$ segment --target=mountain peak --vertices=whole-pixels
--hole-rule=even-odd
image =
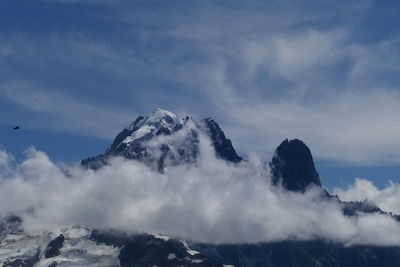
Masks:
[[[141,126],[145,124],[154,126],[158,128],[158,127],[162,126],[167,127],[172,125],[172,126],[183,123],[182,122],[182,121],[178,116],[171,112],[160,108],[158,108],[154,110],[150,116],[140,116],[134,121],[131,124],[127,129],[134,130]]]
[[[202,133],[206,135],[210,138],[217,157],[235,163],[239,162],[243,159],[237,155],[230,140],[226,137],[224,133],[215,121],[210,118],[197,122],[191,118],[187,117],[183,120],[173,113],[169,111],[158,108],[149,116],[140,116],[117,135],[109,149],[103,154],[83,160],[81,165],[96,169],[106,164],[109,158],[115,156],[121,156],[130,159],[138,160],[155,167],[161,172],[165,166],[169,166],[195,162],[199,152],[199,139],[198,135]],[[161,138],[168,135],[167,139]],[[193,123],[186,123],[190,120]],[[185,128],[187,131],[180,131]],[[174,134],[178,132],[182,134]],[[155,142],[149,142],[155,140]]]
[[[275,184],[282,183],[282,186],[288,190],[304,192],[309,185],[313,184],[321,187],[319,176],[315,168],[312,155],[310,149],[305,144],[305,143],[298,139],[289,140],[285,139],[277,148],[270,163],[272,178],[272,182]]]

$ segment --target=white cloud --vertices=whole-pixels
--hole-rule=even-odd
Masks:
[[[283,138],[294,137],[304,139],[311,147],[316,157],[354,164],[398,164],[400,160],[399,128],[397,123],[399,111],[398,64],[400,58],[398,38],[365,42],[357,36],[359,24],[371,10],[371,4],[366,2],[341,4],[331,0],[322,4],[317,1],[309,5],[290,3],[283,1],[255,2],[251,4],[233,3],[229,6],[211,1],[204,1],[200,4],[150,7],[145,4],[127,3],[113,6],[110,15],[110,28],[119,26],[110,34],[106,31],[101,35],[87,23],[70,31],[47,32],[39,36],[21,33],[0,36],[0,45],[2,86],[24,82],[29,88],[14,93],[11,104],[18,104],[18,110],[27,117],[33,111],[42,114],[42,122],[49,116],[56,118],[48,121],[49,128],[88,135],[111,137],[121,126],[129,124],[133,119],[126,110],[134,109],[136,113],[151,110],[157,106],[170,107],[176,111],[187,110],[190,114],[216,117],[241,152],[255,151],[268,157]],[[26,93],[45,107],[29,103],[22,94]],[[58,0],[62,2],[93,2],[81,0]],[[89,93],[93,95],[93,104],[87,101]],[[98,18],[89,16],[88,21],[96,22]],[[17,112],[9,112],[15,121]],[[70,111],[64,114],[58,106]],[[80,92],[87,97],[82,101]],[[122,109],[115,112],[116,105]],[[177,12],[185,16],[176,16]]]
[[[274,41],[275,45],[275,49],[272,53],[276,55],[276,66],[272,66],[281,76],[296,82],[304,82],[304,78],[311,77],[308,75],[302,76],[314,72],[319,72],[317,68],[321,68],[340,62],[344,57],[346,53],[346,49],[340,49],[342,48],[340,44],[345,36],[345,32],[330,32],[308,31],[297,36],[276,37]]]
[[[394,90],[398,87],[396,82],[394,82],[393,77],[400,75],[400,68],[397,63],[400,58],[400,51],[399,46],[400,40],[398,37],[393,39],[388,39],[369,45],[358,44],[350,47],[350,56],[349,58],[353,64],[351,69],[349,72],[348,86],[355,88],[367,88],[383,86],[390,87],[395,87]]]
[[[0,180],[4,175],[8,175],[11,167],[14,160],[14,158],[11,154],[4,151],[0,150]]]
[[[270,155],[275,147],[285,138],[299,138],[305,140],[311,147],[316,157],[354,164],[363,165],[398,164],[400,160],[400,143],[398,137],[400,133],[400,126],[394,122],[398,121],[400,95],[396,86],[388,83],[387,75],[392,76],[399,71],[395,63],[400,58],[395,40],[387,42],[360,47],[349,42],[350,31],[305,31],[294,35],[262,35],[255,39],[236,41],[240,44],[228,46],[221,52],[211,46],[209,53],[215,56],[210,61],[194,69],[193,73],[199,76],[197,87],[207,92],[217,111],[228,123],[226,130],[240,151],[256,151],[262,154]],[[261,148],[259,142],[264,144]]]
[[[0,214],[15,213],[23,217],[25,230],[32,232],[79,224],[97,228],[111,228],[135,233],[156,232],[200,242],[224,243],[274,241],[289,239],[304,240],[318,238],[328,239],[349,244],[400,245],[400,224],[389,217],[381,215],[363,215],[357,218],[343,216],[339,206],[333,202],[320,199],[320,189],[312,188],[304,194],[289,192],[271,186],[268,171],[263,168],[261,162],[255,159],[237,166],[219,160],[214,157],[208,141],[202,140],[200,161],[191,166],[169,167],[163,175],[137,162],[115,158],[110,165],[96,171],[82,169],[78,166],[61,168],[55,164],[42,152],[31,149],[27,155],[27,159],[0,181],[0,201],[8,204],[0,206]],[[25,212],[34,208],[34,213]]]
[[[211,12],[205,14],[213,19],[213,26],[203,21],[188,23],[177,27],[172,33],[174,37],[192,41],[191,45],[197,51],[201,51],[204,61],[184,67],[183,81],[199,90],[207,93],[218,117],[222,118],[223,127],[241,152],[256,151],[260,154],[269,156],[277,145],[285,138],[301,138],[309,144],[316,157],[353,164],[362,165],[398,164],[400,160],[400,149],[398,121],[400,94],[398,94],[399,60],[398,38],[367,42],[358,40],[359,25],[346,24],[347,15],[354,22],[355,16],[358,23],[371,11],[369,4],[359,5],[352,2],[351,6],[334,5],[322,11],[327,13],[316,17],[299,7],[293,8],[294,14],[282,7],[274,9],[276,13],[269,12],[265,19],[259,17],[258,12],[249,10],[226,12],[222,19],[216,19]],[[344,14],[340,21],[330,27],[319,27],[310,22],[320,21],[325,26],[323,17],[338,18],[337,13]],[[204,30],[211,27],[211,33]],[[242,23],[235,24],[236,19]],[[235,20],[228,16],[235,16]]]
[[[382,91],[372,91],[370,92],[355,92],[331,94],[324,100],[313,103],[287,99],[286,100],[256,101],[250,104],[240,102],[240,95],[237,103],[230,103],[227,108],[236,123],[248,130],[239,138],[233,135],[239,145],[244,145],[256,149],[251,143],[245,141],[255,133],[257,139],[263,138],[266,147],[274,148],[283,138],[301,138],[311,147],[313,154],[320,158],[331,159],[358,164],[374,165],[385,164],[397,164],[400,160],[400,155],[396,152],[400,150],[400,144],[396,140],[400,133],[400,126],[395,123],[400,110],[396,104],[400,98],[398,92]]]
[[[354,185],[352,185],[345,189],[335,188],[333,192],[338,195],[342,199],[348,201],[352,200],[357,201],[363,201],[366,199],[376,204],[383,210],[387,212],[391,212],[395,214],[400,214],[400,185],[396,183],[391,182],[388,186],[382,189],[377,188],[373,183],[365,179],[357,178]]]
[[[48,131],[64,131],[102,138],[110,139],[120,129],[133,119],[131,112],[124,110],[118,110],[112,107],[102,106],[98,104],[87,103],[74,97],[74,96],[56,89],[38,88],[34,85],[22,82],[8,84],[2,88],[2,95],[7,98],[20,107],[29,111],[31,115],[28,120],[20,121],[27,127],[35,129],[44,129]]]

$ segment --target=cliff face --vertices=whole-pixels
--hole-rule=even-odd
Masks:
[[[278,146],[270,163],[272,178],[272,182],[276,185],[281,183],[284,188],[291,191],[304,192],[308,186],[312,185],[321,186],[320,178],[315,168],[312,155],[310,150],[301,140],[295,139],[290,141],[286,139]]]

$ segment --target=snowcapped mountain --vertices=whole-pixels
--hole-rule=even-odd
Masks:
[[[35,235],[25,234],[20,227],[21,221],[18,217],[11,216],[7,218],[4,218],[0,225],[2,229],[0,239],[0,260],[1,266],[19,266],[46,266],[50,267],[61,266],[120,266],[120,262],[118,258],[120,251],[118,247],[107,245],[103,243],[98,243],[90,238],[92,231],[88,228],[79,226],[51,231]]]
[[[72,266],[110,267],[123,266],[194,266],[198,267],[209,266],[219,267],[223,266],[204,253],[191,249],[186,241],[180,240],[173,240],[166,236],[157,234],[128,235],[117,232],[104,232],[94,231],[86,227],[78,226],[31,235],[18,230],[19,220],[12,222],[6,218],[2,225],[8,228],[3,230],[0,239],[0,265],[6,267],[28,267],[32,266],[41,267]]]
[[[317,239],[309,241],[300,241],[292,240],[255,244],[231,244],[227,245],[199,244],[171,238],[161,234],[130,234],[109,230],[97,230],[82,226],[51,230],[35,235],[27,234],[22,228],[22,219],[16,216],[0,217],[0,266],[44,266],[48,267],[65,266],[136,266],[140,267],[189,266],[214,266],[218,267],[261,266],[287,267],[296,266],[326,267],[330,266],[351,267],[349,266],[386,267],[400,266],[400,247],[380,247],[369,245],[349,246],[331,241]],[[209,138],[210,145],[218,158],[234,163],[242,161],[230,141],[216,122],[210,118],[198,121],[188,117],[182,118],[166,110],[157,109],[149,117],[140,116],[118,134],[112,144],[103,154],[83,160],[80,163],[87,168],[97,169],[107,164],[110,159],[117,156],[140,161],[151,167],[156,171],[163,172],[165,167],[181,164],[192,164],[197,160],[200,152],[200,139],[205,136]],[[322,187],[310,150],[301,140],[283,140],[276,150],[269,165],[274,185],[281,185],[284,189],[302,194],[311,185]],[[325,192],[321,197],[333,202],[341,207],[344,215],[354,218],[369,213],[391,216],[400,222],[400,217],[385,213],[372,203],[366,202],[343,202],[338,198]]]
[[[0,241],[0,262],[2,267],[24,267],[93,266],[109,267],[120,266],[150,267],[155,266],[178,267],[182,266],[199,267],[256,267],[260,266],[271,267],[291,267],[296,266],[319,267],[353,267],[357,266],[378,267],[389,267],[400,266],[400,248],[391,246],[387,247],[366,245],[349,246],[325,240],[298,241],[292,240],[268,243],[250,244],[223,244],[219,245],[190,243],[159,234],[129,235],[121,232],[92,230],[85,227],[77,226],[75,227],[46,232],[39,235],[30,235],[20,231],[11,231],[3,232]]]
[[[216,122],[210,118],[199,121],[199,122],[189,117],[181,118],[171,112],[157,108],[151,115],[146,117],[140,116],[127,127],[118,134],[112,144],[103,154],[83,160],[81,165],[95,169],[105,165],[110,157],[121,156],[128,159],[134,159],[143,162],[157,170],[162,171],[165,166],[171,166],[183,163],[193,163],[199,155],[199,142],[200,134],[204,134],[210,138],[217,157],[235,163],[239,162],[243,159],[238,156],[230,140],[226,138],[224,133]]]

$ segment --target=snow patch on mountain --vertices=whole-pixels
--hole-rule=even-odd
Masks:
[[[160,239],[164,241],[167,241],[171,238],[169,237],[168,236],[155,233],[151,233],[152,236],[158,239]]]
[[[201,253],[198,251],[193,250],[189,247],[188,243],[184,240],[182,240],[180,241],[185,248],[188,254],[191,254],[189,255],[193,256]]]
[[[153,113],[148,119],[147,121],[150,122],[159,122],[163,124],[163,125],[167,125],[180,123],[179,117],[171,112],[166,110],[160,109],[162,108],[157,108]]]
[[[171,260],[176,258],[176,254],[174,253],[169,253],[168,257],[166,257],[170,260]]]
[[[34,235],[21,232],[17,233],[7,233],[0,243],[0,260],[1,266],[8,264],[14,266],[36,266],[40,267],[51,266],[65,266],[120,266],[118,257],[120,249],[116,247],[103,244],[99,244],[94,241],[90,240],[91,231],[87,228],[83,227],[73,227],[60,230],[56,230],[52,232],[39,233]],[[59,234],[66,238],[61,245],[57,255],[50,255],[45,252],[49,250],[49,245]]]
[[[153,126],[147,125],[145,125],[143,126],[134,132],[133,131],[132,135],[126,137],[122,142],[124,144],[132,142],[141,138],[147,135],[148,134],[153,133],[156,128]]]

